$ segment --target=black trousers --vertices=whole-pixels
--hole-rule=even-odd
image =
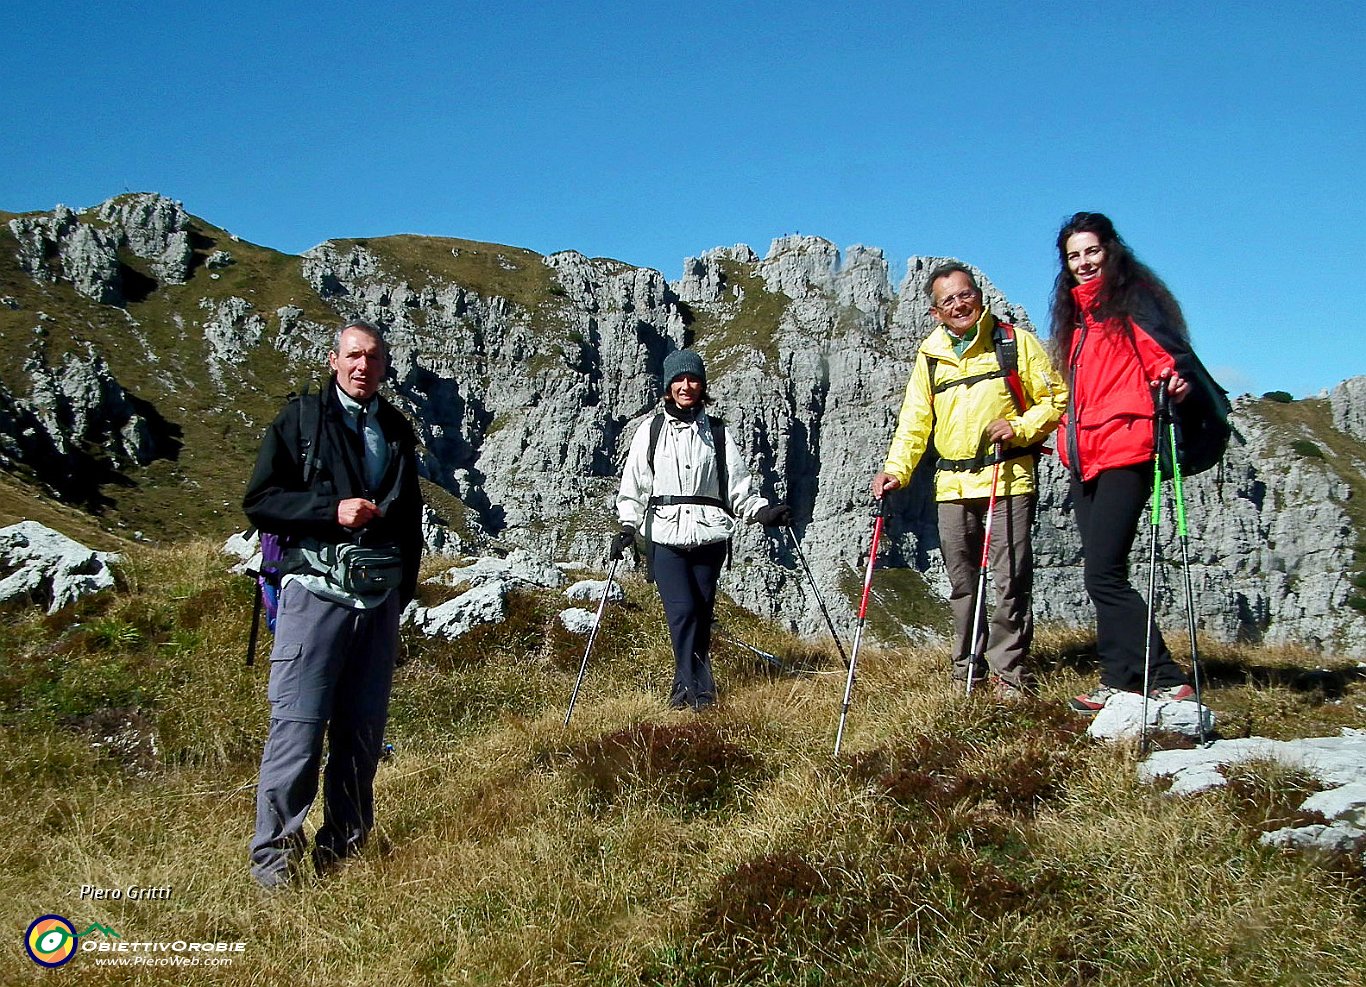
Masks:
[[[1130,583],[1129,561],[1139,522],[1151,498],[1153,466],[1143,465],[1108,469],[1085,483],[1072,479],[1070,488],[1082,542],[1085,587],[1097,613],[1097,644],[1101,684],[1126,691],[1141,691],[1143,685],[1147,604]],[[1174,661],[1155,624],[1152,629],[1153,653],[1148,688],[1164,688],[1185,684],[1189,679]]]
[[[688,548],[669,546],[651,542],[650,547],[652,571],[668,623],[675,660],[675,671],[669,705],[677,707],[689,706],[699,710],[716,702],[716,689],[709,659],[709,650],[716,592],[727,549],[727,542],[722,542]]]

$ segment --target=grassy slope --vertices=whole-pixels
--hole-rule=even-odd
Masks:
[[[776,365],[779,356],[775,336],[783,315],[791,301],[786,295],[769,291],[753,265],[722,258],[718,263],[725,278],[725,288],[722,302],[715,305],[698,305],[692,308],[694,319],[691,327],[699,346],[705,354],[713,377],[719,377],[753,352],[769,365]],[[743,296],[737,302],[737,289]]]
[[[947,692],[944,652],[864,651],[843,757],[829,756],[844,675],[831,661],[729,606],[721,614],[728,632],[816,674],[777,676],[730,644],[716,647],[724,705],[701,718],[662,709],[669,649],[653,590],[631,580],[626,605],[610,607],[571,728],[560,726],[583,641],[558,629],[555,594],[520,596],[507,623],[450,643],[408,640],[388,735],[397,748],[377,778],[380,826],[368,852],[332,880],[264,899],[244,872],[256,758],[265,733],[264,670],[242,667],[250,589],[206,542],[169,550],[133,549],[121,588],[50,619],[14,606],[0,613],[0,824],[6,829],[0,885],[6,924],[17,932],[45,911],[111,926],[127,939],[243,939],[248,951],[231,969],[175,974],[105,970],[79,955],[81,982],[597,984],[1343,984],[1366,964],[1366,891],[1328,862],[1258,847],[1257,827],[1295,818],[1286,793],[1302,780],[1266,768],[1249,771],[1228,791],[1178,800],[1136,783],[1129,753],[1085,742],[1059,702],[1094,674],[1077,666],[1089,643],[1077,635],[1040,634],[1046,700],[1003,710]],[[1349,661],[1311,675],[1311,658],[1292,652],[1221,650],[1211,701],[1237,725],[1284,738],[1361,722],[1366,692]],[[97,747],[101,710],[135,707],[158,749]],[[80,886],[172,885],[169,902],[80,902]],[[40,981],[14,942],[0,962],[5,982]]]
[[[183,447],[177,460],[157,460],[146,469],[130,472],[127,486],[107,485],[102,491],[110,501],[101,525],[108,529],[143,530],[157,537],[176,539],[207,531],[227,532],[242,525],[237,505],[263,424],[271,418],[282,397],[312,373],[312,368],[292,368],[273,347],[256,347],[230,363],[221,388],[209,379],[207,353],[193,324],[208,317],[198,300],[243,297],[273,325],[277,307],[291,303],[304,309],[305,317],[326,322],[335,317],[301,279],[298,259],[231,238],[225,232],[196,220],[191,226],[201,243],[201,256],[220,248],[229,250],[237,262],[212,276],[200,265],[185,285],[164,285],[124,309],[94,304],[65,283],[35,283],[13,262],[13,240],[6,229],[0,231],[0,293],[18,296],[23,306],[19,310],[0,309],[0,378],[13,393],[26,396],[30,387],[21,366],[33,347],[39,311],[49,316],[42,344],[48,364],[57,367],[68,352],[83,353],[88,342],[104,357],[116,379],[133,395],[148,401],[179,430]],[[127,266],[146,274],[145,261],[125,256]],[[184,332],[174,323],[177,315],[187,324]]]

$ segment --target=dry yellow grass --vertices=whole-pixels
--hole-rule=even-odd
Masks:
[[[1260,847],[1249,820],[1286,780],[1259,768],[1239,790],[1177,800],[1136,781],[1130,751],[1087,742],[1059,710],[1062,698],[1093,681],[1081,632],[1050,630],[1040,635],[1044,699],[1002,709],[948,689],[944,651],[864,650],[842,758],[830,757],[844,676],[827,653],[756,625],[740,625],[757,646],[824,664],[813,674],[777,676],[735,647],[717,648],[722,706],[699,717],[662,708],[671,658],[652,588],[632,583],[625,605],[613,606],[570,728],[561,726],[583,641],[555,628],[553,599],[521,597],[509,624],[448,645],[411,641],[397,683],[390,737],[397,749],[377,777],[379,825],[365,854],[330,879],[262,895],[245,872],[256,759],[265,730],[264,671],[242,668],[250,590],[207,544],[133,557],[123,590],[53,621],[14,608],[4,611],[0,799],[0,907],[16,938],[0,962],[0,981],[33,983],[54,975],[26,960],[16,940],[35,916],[56,911],[81,929],[100,921],[128,940],[245,941],[246,951],[225,968],[102,967],[84,953],[67,968],[84,983],[661,985],[722,984],[1352,984],[1366,965],[1360,868]],[[1347,662],[1328,662],[1339,696],[1289,672],[1256,685],[1258,710],[1276,709],[1288,733],[1300,708],[1310,726],[1361,724],[1362,688]],[[159,739],[153,764],[96,746],[82,719],[102,703],[136,705]],[[1231,650],[1220,655],[1229,681],[1235,668],[1314,670],[1294,654]],[[172,886],[168,901],[82,901],[83,886]],[[1216,707],[1250,686],[1213,684]]]

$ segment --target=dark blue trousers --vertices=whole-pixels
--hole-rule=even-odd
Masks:
[[[721,542],[690,548],[683,548],[650,543],[652,571],[668,622],[675,660],[675,673],[669,704],[677,708],[690,707],[699,710],[716,702],[716,690],[709,657],[710,640],[717,586],[727,553],[727,542]]]

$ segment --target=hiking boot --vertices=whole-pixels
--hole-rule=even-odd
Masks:
[[[992,694],[995,701],[1003,703],[1013,703],[1027,699],[1028,693],[1020,687],[1011,684],[1001,679],[993,677],[991,681]]]
[[[1194,701],[1196,692],[1190,684],[1181,684],[1175,686],[1156,688],[1149,692],[1149,698],[1158,701]]]
[[[1100,711],[1113,696],[1119,694],[1122,690],[1100,684],[1096,689],[1089,693],[1075,696],[1069,702],[1069,706],[1073,711],[1085,714],[1092,715]]]

